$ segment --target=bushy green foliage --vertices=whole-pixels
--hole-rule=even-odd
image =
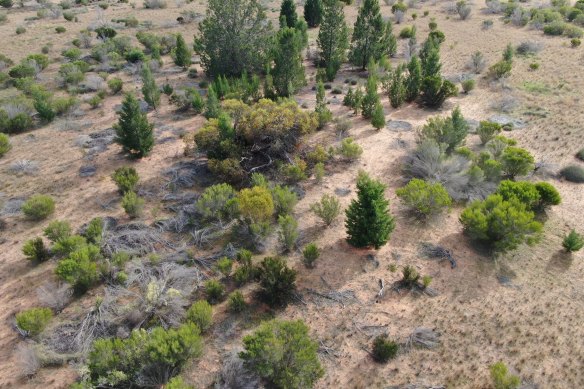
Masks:
[[[510,374],[506,365],[501,361],[489,366],[490,373],[495,389],[515,389],[519,387],[521,383],[520,377]]]
[[[325,74],[328,81],[333,81],[342,63],[346,58],[346,51],[348,47],[348,29],[346,24],[343,6],[340,2],[332,0],[308,0],[313,3],[318,2],[323,2],[323,13],[322,22],[319,31],[317,42],[319,50],[319,66],[325,69]]]
[[[228,277],[231,273],[231,272],[233,265],[233,261],[229,258],[227,257],[223,257],[218,260],[217,261],[215,266],[218,271],[226,277]]]
[[[12,147],[10,143],[9,136],[5,134],[0,132],[0,157],[4,156],[7,152],[11,150]]]
[[[509,180],[505,180],[500,183],[496,193],[502,196],[503,200],[508,201],[514,199],[524,204],[527,208],[532,209],[536,208],[540,201],[541,197],[539,192],[534,184],[524,181],[519,181],[517,182]]]
[[[304,388],[312,388],[317,380],[324,375],[324,370],[321,366],[318,356],[318,344],[309,337],[309,328],[301,321],[281,321],[273,320],[262,324],[253,334],[245,336],[243,340],[245,350],[239,354],[247,367],[279,388],[285,389]]]
[[[70,225],[67,221],[53,220],[44,230],[44,235],[52,242],[56,242],[70,237],[72,233],[72,229]]]
[[[559,175],[566,180],[570,182],[579,183],[584,183],[584,168],[576,165],[572,165],[563,168],[560,170]]]
[[[326,20],[326,6],[332,2],[328,1],[318,0],[306,0],[304,7],[304,16],[305,20],[310,28],[313,28],[318,26],[324,18]],[[323,11],[325,14],[323,17]]]
[[[421,88],[422,96],[422,102],[427,106],[433,108],[437,108],[441,107],[445,100],[449,97],[456,96],[457,94],[457,89],[455,85],[448,80],[444,79],[440,76],[428,76],[423,79]]]
[[[584,247],[584,236],[578,233],[573,229],[572,229],[570,233],[564,237],[562,244],[565,250],[569,253],[578,251]]]
[[[128,339],[113,338],[99,339],[95,341],[89,353],[88,362],[89,375],[92,383],[99,386],[126,387],[138,386],[144,377],[152,377],[161,383],[178,373],[188,360],[202,356],[203,343],[199,329],[194,323],[187,323],[176,329],[164,329],[158,326],[150,331],[142,329],[133,331]]]
[[[511,72],[512,68],[512,63],[507,61],[501,61],[492,65],[489,69],[489,75],[494,78],[496,79],[500,79],[509,76]]]
[[[69,254],[67,258],[60,260],[55,270],[56,275],[61,279],[71,284],[74,290],[78,294],[83,294],[98,280],[99,276],[96,262],[101,259],[101,255],[99,247],[87,244],[77,248]]]
[[[457,106],[452,112],[451,117],[433,117],[428,119],[427,123],[423,126],[418,135],[420,139],[425,140],[430,139],[435,141],[440,145],[444,145],[446,152],[450,154],[459,146],[464,142],[468,132],[468,124],[462,115],[459,107]]]
[[[504,149],[500,159],[503,168],[503,172],[509,177],[513,179],[517,176],[521,176],[526,175],[535,169],[535,161],[533,156],[525,149],[510,146]]]
[[[412,179],[405,187],[397,189],[396,194],[406,207],[421,217],[427,217],[440,212],[452,204],[452,200],[443,185],[439,183],[428,183],[427,181],[419,179]]]
[[[109,88],[112,93],[112,94],[116,94],[123,90],[123,82],[120,78],[116,77],[109,79],[107,82]]]
[[[500,124],[488,121],[481,121],[477,130],[477,134],[480,136],[481,144],[485,145],[487,143],[491,140],[503,130]]]
[[[64,257],[68,256],[73,252],[87,244],[87,240],[83,237],[79,235],[70,235],[72,236],[64,237],[56,241],[52,248],[52,252],[56,255],[60,257]]]
[[[362,155],[363,151],[362,147],[357,143],[356,143],[352,137],[347,137],[342,140],[339,148],[338,149],[338,153],[345,159],[349,161],[353,161],[358,159]]]
[[[385,126],[385,115],[383,109],[383,108],[380,102],[378,102],[375,106],[375,107],[372,114],[371,121],[372,126],[376,129],[379,130]]]
[[[539,182],[535,184],[535,188],[539,193],[540,197],[538,205],[539,208],[545,208],[554,205],[559,205],[561,202],[561,197],[559,193],[556,188],[552,185],[548,183],[544,182]]]
[[[104,225],[103,218],[98,217],[91,220],[88,224],[83,234],[89,243],[99,245],[101,242],[103,234],[103,229]]]
[[[361,109],[363,118],[369,119],[372,117],[375,107],[380,101],[377,90],[378,86],[376,77],[373,75],[369,75],[366,86],[366,91],[361,101]]]
[[[297,240],[299,236],[298,227],[298,223],[294,217],[290,215],[280,215],[278,218],[279,231],[279,235],[280,241],[286,251],[292,251],[294,248]]]
[[[379,0],[364,0],[359,10],[356,22],[354,26],[349,55],[351,63],[362,68],[364,70],[371,59],[378,61],[382,56],[390,54],[389,49],[391,44],[395,39],[392,33],[392,27],[390,22],[384,22],[380,12]]]
[[[184,69],[188,68],[191,64],[191,58],[192,54],[180,32],[176,37],[176,46],[172,52],[172,56],[174,60],[174,64]]]
[[[17,65],[16,65],[10,69],[8,73],[10,77],[15,78],[20,78],[33,77],[36,75],[36,71],[34,67],[30,64],[28,63],[22,63]]]
[[[225,292],[225,287],[219,281],[215,280],[209,280],[205,282],[205,292],[207,296],[208,303],[214,304],[220,301],[223,296]]]
[[[250,223],[260,223],[269,221],[274,213],[275,208],[272,196],[267,188],[255,186],[251,188],[246,188],[238,193],[237,200],[241,216]]]
[[[476,83],[476,81],[475,80],[471,78],[472,79],[468,79],[461,81],[461,85],[464,93],[468,93],[473,90],[474,90]]]
[[[205,189],[205,190],[198,200],[195,206],[198,213],[207,221],[228,221],[234,218],[237,214],[237,203],[235,190],[228,184],[216,184]]]
[[[463,225],[465,233],[474,239],[488,244],[496,250],[501,251],[513,250],[520,244],[525,242],[530,243],[534,241],[542,228],[541,223],[535,221],[533,212],[529,210],[528,206],[515,199],[505,200],[499,193],[488,197],[483,201],[475,201],[463,211],[460,217],[460,221]]]
[[[137,184],[139,180],[139,176],[135,168],[126,166],[116,169],[112,175],[112,179],[116,184],[121,195],[130,191],[134,191]]]
[[[271,191],[272,196],[275,207],[276,215],[286,215],[291,214],[295,206],[298,201],[298,197],[296,193],[286,186],[276,185]]]
[[[272,307],[279,306],[285,306],[289,302],[296,287],[295,283],[296,279],[296,271],[288,267],[283,259],[276,257],[266,257],[260,264],[257,271],[263,299]]]
[[[21,209],[27,218],[37,221],[45,219],[53,213],[55,209],[55,202],[51,196],[47,195],[36,194],[32,196],[28,199],[22,204]]]
[[[33,261],[38,262],[42,262],[46,260],[50,257],[50,252],[46,247],[42,238],[38,237],[26,241],[22,249],[23,253],[26,255],[27,259]]]
[[[306,84],[305,73],[303,64],[302,51],[304,45],[301,32],[292,27],[286,27],[279,30],[276,37],[276,43],[273,55],[274,66],[271,72],[273,79],[274,86],[278,95],[284,97],[288,97],[297,92],[300,88]]]
[[[350,205],[346,212],[346,217],[347,241],[352,245],[356,247],[363,247],[372,246],[377,249],[386,244],[392,231],[395,227],[395,223],[393,218],[389,212],[389,201],[384,198],[385,185],[378,181],[370,178],[366,173],[360,171],[357,183],[357,199],[352,200]]]
[[[306,266],[311,268],[314,267],[314,262],[318,259],[320,255],[320,251],[318,247],[315,243],[309,243],[304,247],[303,252],[303,261]]]
[[[262,4],[257,0],[210,0],[208,3],[206,16],[199,26],[200,34],[195,40],[195,51],[201,56],[201,64],[206,73],[211,76],[223,75],[232,76],[240,76],[245,70],[250,74],[256,74],[264,69],[271,45],[269,43],[272,36],[272,24],[268,23]]]
[[[417,284],[420,278],[420,275],[414,266],[411,265],[407,265],[403,267],[402,272],[402,278],[400,282],[403,286],[411,288]]]
[[[228,297],[228,303],[229,309],[231,312],[238,313],[244,311],[247,305],[245,301],[245,299],[243,295],[240,291],[233,291]]]
[[[32,308],[16,314],[16,322],[19,328],[27,332],[28,336],[36,336],[40,334],[49,323],[53,316],[52,311],[48,308]]]
[[[324,194],[321,198],[319,202],[314,203],[310,206],[310,210],[324,222],[326,226],[330,226],[333,222],[339,215],[341,210],[340,202],[336,197],[332,195]]]
[[[142,71],[142,83],[143,81],[142,92],[145,100],[149,106],[155,109],[159,107],[160,103],[161,92],[156,84],[156,83],[149,66],[143,66]]]
[[[142,213],[144,205],[144,200],[138,196],[135,192],[131,191],[127,191],[124,195],[121,203],[122,207],[127,214],[130,218],[134,218],[139,217]]]
[[[190,385],[186,384],[182,378],[177,376],[178,377],[171,378],[168,382],[164,387],[166,389],[196,389],[195,387]]]
[[[116,142],[121,145],[125,152],[129,153],[132,158],[141,158],[147,155],[152,149],[154,145],[153,125],[150,124],[145,113],[141,112],[139,102],[133,94],[127,94],[122,104],[122,110],[119,114],[119,121],[114,127],[116,134]]]
[[[292,163],[281,164],[280,170],[285,180],[290,183],[297,183],[307,178],[306,172],[307,166],[306,162],[297,156]]]
[[[318,117],[319,128],[323,128],[326,124],[332,120],[332,112],[328,109],[326,100],[324,84],[320,80],[317,84],[317,88],[316,101],[315,112]]]
[[[374,339],[373,346],[373,351],[372,353],[373,357],[377,362],[384,363],[388,362],[391,359],[395,358],[399,349],[399,345],[393,341],[388,339],[387,335],[379,335]]]
[[[199,300],[192,304],[188,310],[186,316],[186,320],[193,323],[197,325],[201,332],[205,332],[212,326],[213,322],[213,310],[211,305],[207,301],[203,300]]]
[[[298,16],[296,12],[296,6],[294,0],[283,0],[281,5],[280,14],[279,21],[280,19],[280,28],[294,28],[298,20]]]
[[[422,70],[420,61],[418,56],[413,56],[410,60],[407,66],[408,71],[408,75],[405,80],[405,101],[411,102],[417,99],[419,95],[422,81]]]

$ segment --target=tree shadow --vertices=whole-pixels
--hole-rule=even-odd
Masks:
[[[569,254],[563,250],[558,250],[550,259],[546,267],[546,271],[565,272],[569,270],[573,262],[573,257],[570,252]]]

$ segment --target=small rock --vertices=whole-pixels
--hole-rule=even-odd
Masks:
[[[392,120],[387,124],[387,128],[390,130],[395,131],[411,131],[413,128],[412,124],[406,121]]]
[[[91,165],[84,165],[86,166],[81,166],[79,170],[79,176],[82,177],[89,177],[95,175],[97,169],[95,166]]]

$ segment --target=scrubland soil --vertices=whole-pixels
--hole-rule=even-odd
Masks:
[[[573,227],[583,228],[584,193],[581,186],[557,180],[553,174],[565,164],[578,163],[573,156],[583,145],[584,101],[584,49],[571,49],[566,38],[547,38],[539,31],[505,25],[497,15],[484,15],[482,2],[476,1],[469,21],[443,12],[448,2],[420,3],[415,22],[410,9],[404,23],[393,26],[396,35],[403,26],[417,25],[419,43],[426,37],[431,16],[446,35],[441,52],[443,74],[449,78],[469,72],[464,68],[472,52],[482,51],[490,65],[499,60],[507,43],[542,42],[543,48],[536,56],[515,58],[511,77],[496,85],[477,75],[477,89],[450,99],[439,113],[409,104],[395,111],[383,96],[386,120],[410,122],[413,130],[400,130],[390,126],[379,131],[341,105],[342,97],[327,93],[334,116],[348,118],[352,125],[349,133],[365,150],[359,162],[331,166],[321,185],[311,179],[302,184],[307,195],[297,205],[295,215],[301,227],[301,245],[314,240],[323,251],[315,269],[305,269],[297,252],[287,261],[299,271],[298,286],[304,300],[288,307],[277,317],[304,320],[326,351],[321,354],[327,375],[317,383],[318,388],[379,388],[402,384],[443,385],[449,388],[490,388],[488,366],[501,359],[526,382],[541,388],[578,388],[584,386],[584,258],[582,253],[567,256],[561,252],[561,237]],[[485,120],[499,113],[493,108],[503,97],[516,99],[516,107],[506,115],[526,122],[525,127],[505,134],[533,153],[545,165],[534,179],[550,181],[559,189],[564,202],[548,211],[543,240],[532,248],[526,246],[495,259],[474,249],[458,223],[459,207],[425,225],[406,217],[394,193],[403,183],[399,160],[415,145],[415,129],[435,114],[447,114],[458,104],[466,119]],[[11,137],[13,148],[0,162],[0,203],[38,193],[52,194],[58,204],[53,218],[68,220],[77,227],[96,216],[113,216],[125,220],[111,176],[113,170],[128,163],[115,143],[94,156],[81,146],[89,134],[111,128],[121,96],[108,96],[100,108],[93,110],[83,103],[83,115],[59,119],[48,126]],[[0,388],[29,387],[64,388],[76,379],[76,365],[42,369],[32,380],[20,379],[14,349],[22,340],[13,328],[15,312],[38,305],[35,289],[46,280],[54,278],[52,261],[33,267],[21,255],[23,241],[41,234],[49,220],[33,224],[19,215],[5,217],[8,226],[0,233]],[[133,15],[153,22],[152,32],[180,32],[191,42],[197,24],[179,25],[174,21],[185,8],[204,13],[204,1],[184,5],[172,3],[164,10],[145,10],[141,4],[112,4],[105,12],[90,4],[77,23],[48,19],[25,23],[24,19],[37,14],[32,5],[8,11],[8,21],[0,26],[0,52],[17,61],[51,43],[51,59],[57,59],[73,38],[100,15],[109,20]],[[361,168],[386,184],[397,226],[389,243],[377,252],[354,249],[346,243],[343,217],[325,229],[308,209],[323,193],[336,193],[346,207],[354,196],[356,175]],[[148,206],[142,221],[149,223],[165,215],[157,194],[165,182],[164,171],[182,161],[193,160],[184,156],[183,134],[199,129],[204,118],[175,114],[164,95],[162,109],[149,115],[155,126],[157,143],[151,156],[133,164],[140,175]],[[253,328],[249,317],[234,317],[227,314],[223,303],[215,310],[217,324],[207,338],[205,356],[189,365],[183,377],[201,389],[212,383],[225,355],[241,347],[241,336]],[[416,327],[428,327],[440,333],[442,344],[437,349],[402,349],[396,359],[385,365],[375,364],[367,351],[374,336],[384,331],[403,343]],[[390,272],[389,264],[416,266],[421,274],[433,276],[431,287],[440,293],[435,297],[387,290],[383,298],[377,299],[380,278],[388,285],[400,279],[400,271]],[[453,270],[448,263],[427,259],[419,253],[419,242],[433,242],[451,250],[459,265]],[[192,81],[165,56],[165,67],[156,75],[158,84],[183,85]],[[77,317],[87,311],[101,291],[98,287],[65,309],[57,318]],[[310,108],[314,106],[314,66],[306,62],[309,83],[296,98]],[[307,139],[308,144],[334,145],[339,141],[332,125]],[[342,303],[318,297],[305,289],[326,293],[331,290],[353,292],[355,297]],[[10,167],[14,162],[26,159],[39,164],[35,174],[12,174]],[[347,89],[345,78],[359,78],[361,74],[345,66],[333,86]],[[140,87],[137,77],[123,73],[125,91]],[[42,75],[51,86],[59,64],[55,60]],[[90,165],[97,168],[95,176],[79,177],[80,168]],[[345,7],[350,26],[356,18],[356,6]],[[404,41],[400,40],[398,57],[392,63],[402,62]],[[275,19],[279,5],[274,1],[267,6]],[[492,29],[482,30],[482,20],[495,20]],[[14,31],[18,25],[26,25],[27,33],[17,36]],[[478,137],[470,134],[466,145],[478,146]],[[64,35],[53,32],[58,24],[68,28]],[[383,16],[391,17],[390,6],[382,5]],[[125,29],[119,33],[134,36],[138,29]],[[541,64],[537,71],[529,71],[531,61]],[[312,50],[318,30],[310,30]],[[251,296],[253,287],[245,288],[246,295]],[[17,92],[5,89],[3,97]],[[374,254],[378,264],[367,258]]]

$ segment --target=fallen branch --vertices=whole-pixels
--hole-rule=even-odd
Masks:
[[[379,279],[380,290],[379,291],[377,294],[377,298],[376,300],[377,304],[383,297],[385,292],[385,283],[383,279]]]
[[[421,254],[429,258],[436,258],[440,260],[440,261],[445,260],[449,261],[452,269],[456,268],[457,264],[456,260],[453,257],[451,251],[440,246],[435,245],[427,242],[422,242],[420,245],[420,250]]]

